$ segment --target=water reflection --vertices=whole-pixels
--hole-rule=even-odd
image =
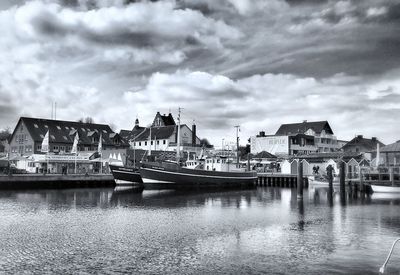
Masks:
[[[398,210],[400,195],[389,195],[375,194],[364,197],[347,193],[345,205],[341,202],[339,190],[334,189],[330,201],[328,188],[312,188],[304,191],[304,199],[298,200],[296,189],[264,188],[245,190],[214,190],[180,191],[166,190],[106,189],[84,189],[4,192],[0,192],[0,209],[2,216],[0,227],[0,241],[3,245],[0,251],[0,269],[10,273],[23,273],[26,269],[36,273],[87,273],[194,274],[202,273],[237,274],[241,273],[300,274],[352,274],[356,273],[375,274],[384,259],[393,239],[400,234],[400,214]],[[388,272],[399,272],[400,255],[392,259],[393,265],[388,266]]]

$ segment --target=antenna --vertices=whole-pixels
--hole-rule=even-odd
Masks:
[[[51,115],[51,119],[53,119],[54,107],[53,103],[52,101],[52,106]]]
[[[240,130],[240,125],[237,125],[233,127],[236,128],[236,134],[237,150],[237,168],[239,164],[239,136],[238,134]]]
[[[57,102],[55,102],[54,105],[55,105],[54,110],[54,119],[56,120],[57,119],[56,115],[57,107]]]

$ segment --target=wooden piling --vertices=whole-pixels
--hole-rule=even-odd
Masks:
[[[394,176],[394,171],[393,167],[390,167],[389,170],[389,174],[390,172],[389,177],[392,187],[393,186],[395,185]]]
[[[340,194],[342,199],[346,198],[345,197],[345,164],[342,160],[340,163]]]
[[[299,161],[298,160],[297,173],[297,198],[299,199],[303,199],[303,163]]]

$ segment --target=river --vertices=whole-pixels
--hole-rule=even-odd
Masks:
[[[328,200],[326,189],[310,189],[304,192],[304,200],[298,201],[295,189],[289,189],[260,187],[251,190],[191,191],[186,192],[146,190],[142,193],[135,193],[130,190],[96,189],[49,190],[35,191],[0,191],[0,273],[13,274],[27,273],[40,274],[66,273],[73,274],[245,274],[376,274],[383,263],[393,241],[400,236],[400,196],[387,196],[376,194],[359,198],[349,197],[341,202],[339,194],[335,193],[333,202]],[[400,247],[397,247],[387,267],[387,274],[398,274],[400,270]]]

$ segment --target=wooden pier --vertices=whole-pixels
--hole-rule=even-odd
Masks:
[[[66,175],[58,174],[15,174],[10,176],[8,175],[0,175],[0,190],[11,189],[56,189],[79,188],[113,187],[115,184],[112,174],[70,174]]]
[[[296,188],[297,186],[297,175],[287,174],[282,174],[262,173],[258,173],[258,178],[256,184],[258,186],[282,187],[292,188]],[[307,177],[303,177],[303,188],[308,188],[308,179]]]

